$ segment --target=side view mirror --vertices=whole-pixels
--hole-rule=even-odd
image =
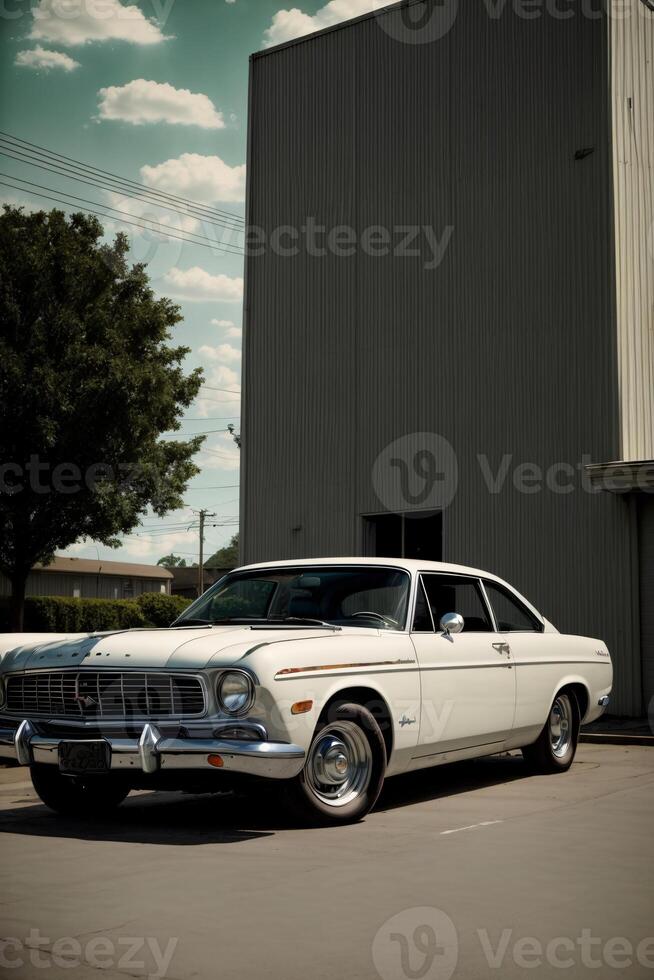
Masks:
[[[463,631],[465,623],[463,618],[460,614],[454,613],[445,613],[440,621],[440,627],[445,635],[457,634]]]

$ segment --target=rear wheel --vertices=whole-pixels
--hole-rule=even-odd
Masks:
[[[312,822],[339,824],[354,822],[363,818],[372,808],[382,788],[386,766],[386,752],[383,737],[373,715],[365,707],[350,703],[337,706],[329,711],[329,717],[319,721],[303,770],[289,787],[288,796],[293,808]]]
[[[578,742],[580,719],[577,701],[573,693],[569,691],[561,691],[555,697],[547,721],[536,742],[531,745],[522,748],[523,757],[533,771],[543,773],[554,773],[568,770],[573,762]]]
[[[79,816],[93,815],[98,816],[103,815],[119,806],[127,796],[130,788],[122,778],[111,775],[104,776],[76,777],[63,775],[56,767],[49,765],[33,765],[30,771],[34,789],[44,804],[60,814]]]

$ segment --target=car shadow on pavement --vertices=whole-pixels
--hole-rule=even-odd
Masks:
[[[230,796],[194,796],[177,793],[133,793],[118,809],[108,812],[105,816],[80,818],[55,814],[38,801],[32,805],[9,809],[0,809],[0,832],[42,837],[171,845],[231,844],[273,835],[272,822],[256,819],[256,801]]]
[[[527,778],[531,774],[520,755],[505,754],[437,766],[394,777],[387,781],[373,812],[387,811],[419,803],[425,802]]]
[[[102,817],[80,818],[56,815],[41,804],[25,798],[25,790],[17,786],[14,802],[20,806],[0,810],[0,832],[42,837],[173,845],[231,844],[274,835],[278,831],[303,829],[297,820],[283,812],[274,794],[267,792],[249,795],[194,796],[165,792],[132,794],[120,808]],[[500,756],[436,767],[392,778],[387,783],[369,819],[373,821],[375,814],[524,778],[529,773],[519,757]]]

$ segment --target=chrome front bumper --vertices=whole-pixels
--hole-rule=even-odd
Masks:
[[[170,770],[222,770],[273,779],[287,779],[296,776],[304,766],[305,751],[298,745],[268,741],[246,741],[163,737],[154,724],[146,723],[138,739],[106,736],[102,740],[108,743],[111,749],[111,770],[139,770],[148,774]],[[21,765],[44,764],[59,765],[59,745],[72,739],[40,735],[30,720],[23,720],[16,730],[0,728],[0,757],[16,760]],[[215,760],[209,763],[209,756]],[[218,756],[222,764],[216,762]],[[84,742],[83,738],[74,741]]]

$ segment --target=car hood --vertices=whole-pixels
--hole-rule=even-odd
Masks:
[[[47,669],[76,667],[101,669],[159,669],[163,668],[192,669],[233,664],[255,649],[267,644],[342,635],[331,630],[290,628],[254,629],[242,626],[175,628],[156,630],[132,630],[98,635],[38,636],[0,636],[0,665],[3,672],[30,669]]]

